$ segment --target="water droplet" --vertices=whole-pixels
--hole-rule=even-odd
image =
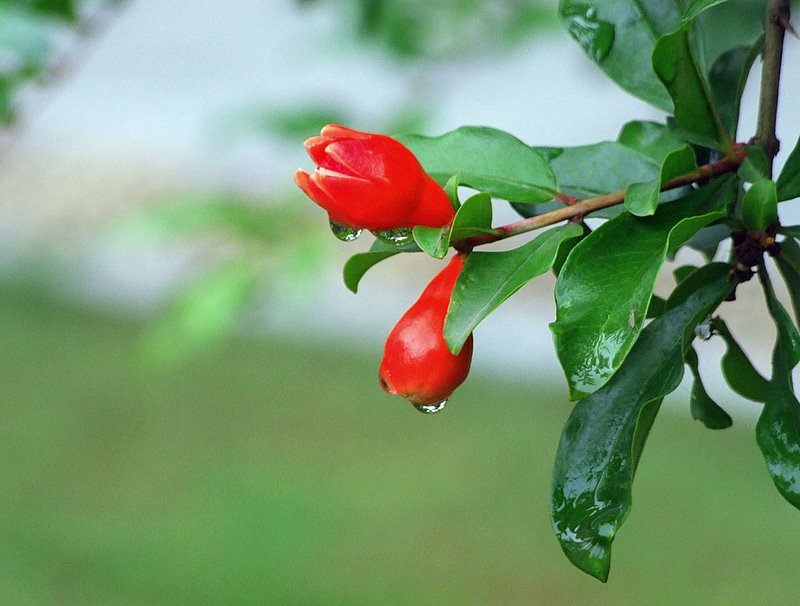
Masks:
[[[448,401],[446,399],[438,403],[425,405],[412,403],[413,406],[420,412],[424,414],[429,415],[435,414],[443,410]]]
[[[356,229],[346,226],[334,221],[330,221],[330,227],[333,234],[341,241],[350,242],[355,240],[361,235],[362,231],[361,229]]]
[[[398,228],[398,229],[383,231],[372,231],[373,234],[379,239],[390,244],[398,245],[407,244],[413,240],[412,230],[409,228]]]
[[[596,63],[600,63],[608,54],[613,45],[615,33],[614,26],[610,23],[598,20],[596,8],[592,6],[578,4],[567,7],[563,14],[564,23],[566,28]]]

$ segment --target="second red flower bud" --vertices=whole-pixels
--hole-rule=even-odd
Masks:
[[[387,338],[379,375],[381,387],[388,393],[402,396],[411,402],[417,409],[427,413],[438,412],[451,393],[466,379],[470,368],[474,338],[470,335],[459,354],[455,355],[450,352],[443,337],[444,323],[452,293],[467,256],[459,253],[426,287],[415,304],[403,315]]]

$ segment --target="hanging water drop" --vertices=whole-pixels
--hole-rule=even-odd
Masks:
[[[382,231],[371,231],[377,238],[387,243],[395,245],[401,245],[409,243],[413,240],[413,234],[411,228],[399,228],[394,230]]]
[[[437,403],[425,405],[421,404],[412,403],[415,409],[424,414],[429,415],[435,414],[443,410],[448,401],[446,399]]]
[[[362,231],[361,229],[355,229],[331,220],[330,225],[331,230],[335,237],[342,241],[349,242],[353,241],[361,235]]]

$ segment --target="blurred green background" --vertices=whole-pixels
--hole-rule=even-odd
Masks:
[[[442,414],[428,418],[379,390],[376,374],[384,335],[438,267],[428,258],[395,259],[368,274],[357,297],[345,290],[339,274],[344,258],[369,246],[368,237],[348,246],[328,235],[324,216],[292,187],[291,175],[296,166],[310,167],[300,143],[330,120],[369,130],[439,133],[467,122],[506,128],[532,144],[561,145],[613,139],[626,119],[658,119],[658,113],[612,87],[558,27],[554,2],[529,0],[427,2],[391,0],[104,2],[73,0],[0,1],[0,117],[8,123],[0,140],[0,451],[0,604],[87,604],[795,604],[800,587],[794,567],[800,541],[800,518],[775,492],[752,436],[756,411],[720,388],[713,361],[703,368],[710,391],[735,417],[733,429],[711,433],[689,418],[686,387],[672,395],[655,427],[637,475],[633,512],[617,539],[610,582],[603,586],[569,565],[549,528],[549,472],[569,406],[545,325],[552,319],[552,281],[540,278],[478,329],[473,373]],[[727,318],[755,357],[768,355],[770,337],[743,287],[737,313]],[[759,3],[734,0],[726,19],[752,27]],[[745,97],[743,133],[755,109],[752,92]],[[782,125],[797,125],[797,109],[782,107]],[[787,47],[787,64],[798,58],[796,45]]]

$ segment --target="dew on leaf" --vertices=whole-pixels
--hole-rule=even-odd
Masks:
[[[615,30],[612,24],[598,19],[596,8],[588,5],[578,4],[566,7],[563,13],[564,26],[596,63],[602,62],[608,54],[614,42]]]
[[[346,226],[334,221],[330,221],[330,228],[335,237],[342,241],[349,242],[353,241],[361,235],[362,231],[361,229],[356,229]]]

